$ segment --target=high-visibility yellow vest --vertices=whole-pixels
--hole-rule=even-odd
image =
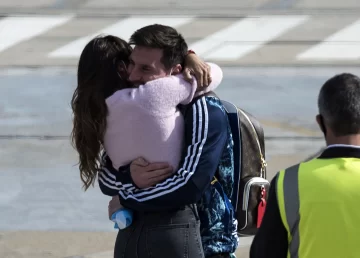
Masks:
[[[287,258],[360,258],[360,159],[352,158],[334,158],[332,159],[316,159],[296,165],[280,172],[277,181],[277,197],[282,221],[288,233],[289,249]]]

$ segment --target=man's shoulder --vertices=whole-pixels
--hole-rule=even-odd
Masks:
[[[218,97],[206,96],[204,98],[206,103],[209,115],[209,116],[214,118],[215,119],[225,121],[227,122],[227,113],[225,108],[221,101]]]
[[[227,119],[227,114],[224,106],[219,98],[211,96],[202,96],[195,99],[187,105],[181,106],[179,107],[186,120],[193,120],[195,116],[197,119],[207,117],[208,122],[212,121],[216,121],[218,123],[228,122]]]
[[[219,98],[215,96],[208,96],[204,95],[195,99],[187,106],[194,108],[198,108],[200,104],[201,105],[205,106],[206,104],[207,109],[211,112],[217,112],[221,111],[222,114],[226,114],[226,111],[224,106]]]
[[[304,162],[300,162],[290,166],[282,169],[276,172],[270,183],[275,186],[278,182],[279,178],[284,176],[285,173],[297,173],[301,165],[305,163],[306,163],[310,162],[308,161]],[[311,163],[311,160],[310,161]]]

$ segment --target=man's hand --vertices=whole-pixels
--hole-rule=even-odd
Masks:
[[[138,188],[147,188],[153,186],[167,178],[173,173],[173,168],[166,163],[150,163],[146,161],[146,160],[142,158],[138,158],[131,163],[130,167],[130,171],[132,179],[135,184]]]
[[[185,79],[189,81],[193,80],[191,75],[194,75],[197,80],[197,83],[198,87],[208,87],[211,82],[211,69],[209,65],[203,61],[195,54],[188,54],[185,59],[185,67],[183,73]]]
[[[120,200],[118,195],[115,196],[114,195],[110,201],[109,200],[108,210],[108,214],[110,221],[111,219],[111,217],[114,212],[115,214],[115,212],[123,207],[120,203]]]

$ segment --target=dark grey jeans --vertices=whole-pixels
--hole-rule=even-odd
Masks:
[[[119,230],[115,245],[114,254],[114,258],[204,258],[203,248],[202,247],[200,233],[200,223],[195,206],[187,207],[176,211],[167,212],[145,213],[134,213],[134,217],[132,225],[123,230]]]

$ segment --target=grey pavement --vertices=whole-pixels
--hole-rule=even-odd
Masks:
[[[207,1],[139,0],[100,0],[36,0],[32,1],[16,0],[1,0],[0,5],[0,39],[0,67],[76,66],[81,51],[85,44],[92,36],[102,33],[111,33],[128,40],[129,33],[140,27],[157,22],[174,26],[183,34],[190,47],[206,60],[215,62],[224,66],[244,67],[273,66],[356,66],[360,66],[360,38],[358,32],[360,28],[360,2],[356,0],[319,0],[315,1],[305,0],[249,0],[237,1],[233,0],[217,1],[211,0]],[[179,19],[175,23],[169,20]],[[171,19],[164,20],[164,15]],[[181,18],[185,22],[178,22]],[[17,35],[12,34],[16,31]]]
[[[75,79],[79,50],[73,46],[66,50],[77,54],[53,58],[51,54],[67,45],[100,32],[106,32],[112,25],[115,35],[128,39],[129,29],[149,19],[162,21],[163,15],[172,15],[177,18],[177,28],[184,36],[189,44],[206,60],[215,62],[226,68],[224,82],[217,91],[220,97],[231,101],[258,117],[264,126],[269,180],[279,170],[307,158],[325,145],[314,119],[316,112],[316,96],[322,83],[329,77],[341,72],[352,72],[359,75],[360,40],[358,36],[360,13],[360,2],[356,0],[241,0],[208,1],[138,0],[30,0],[0,0],[0,258],[111,258],[116,233],[107,217],[107,205],[109,198],[101,194],[97,186],[84,192],[81,187],[75,152],[70,145],[71,113],[69,102],[76,83]],[[248,257],[248,251],[252,238],[242,238],[237,253],[237,257]],[[298,58],[303,53],[307,53],[312,59]],[[213,48],[207,49],[212,41],[216,42]],[[229,51],[238,55],[229,57]],[[324,58],[324,52],[330,56]]]
[[[160,23],[173,26],[184,36],[190,48],[207,61],[211,61],[221,65],[237,67],[276,66],[356,66],[360,65],[360,39],[357,32],[360,28],[360,12],[354,13],[347,13],[335,17],[331,14],[321,15],[317,14],[311,15],[304,14],[290,15],[270,15],[266,12],[260,15],[236,17],[204,17],[189,14],[177,16],[161,15],[128,15],[84,16],[71,12],[44,16],[40,13],[33,15],[16,15],[9,13],[0,18],[0,67],[76,66],[81,52],[87,42],[93,37],[100,34],[112,34],[128,40],[132,32],[141,27],[149,24]]]
[[[321,136],[318,132],[314,117],[317,111],[316,100],[319,89],[325,80],[336,73],[347,72],[359,73],[358,68],[292,68],[223,68],[224,78],[222,85],[217,89],[219,96],[240,106],[257,116],[264,124],[272,128],[278,128],[309,136]],[[40,137],[44,136],[57,137],[69,137],[71,128],[71,118],[70,99],[76,85],[76,68],[44,68],[40,69],[0,69],[0,118],[0,137]],[[285,137],[287,134],[270,129],[266,137]]]
[[[81,184],[76,163],[76,154],[70,145],[69,138],[71,127],[71,111],[69,107],[70,98],[75,86],[76,69],[71,68],[44,68],[40,69],[0,69],[0,257],[8,258],[33,257],[39,258],[66,257],[111,258],[115,234],[112,223],[107,219],[107,205],[109,198],[101,194],[97,186],[85,192],[81,188]],[[219,96],[236,104],[258,117],[264,126],[266,139],[266,153],[269,166],[269,180],[279,170],[302,160],[320,149],[325,144],[315,124],[314,117],[317,113],[316,96],[321,86],[329,77],[341,72],[359,73],[357,68],[224,68],[224,81],[217,91]],[[242,238],[238,253],[242,257],[246,257],[252,238]]]
[[[18,0],[2,0],[0,4],[0,13],[62,13],[70,11],[85,15],[98,15],[102,16],[111,15],[156,14],[190,14],[227,17],[232,16],[255,14],[266,12],[279,13],[328,13],[337,14],[345,12],[348,13],[353,13],[358,11],[360,6],[359,2],[355,0],[346,0],[342,1],[330,0],[319,0],[315,1],[307,0],[244,0],[240,1],[232,0],[217,1],[213,0],[202,0],[196,1],[186,0],[182,1],[166,0],[126,0],[122,1],[114,0],[104,0],[100,1],[94,0],[34,0],[30,1]]]

